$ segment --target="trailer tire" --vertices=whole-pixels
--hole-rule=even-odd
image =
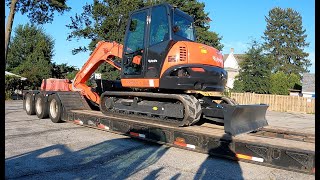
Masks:
[[[49,117],[48,111],[48,107],[45,97],[42,93],[38,93],[35,97],[35,110],[36,114],[39,119],[43,119]]]
[[[27,114],[30,115],[35,115],[35,105],[33,95],[29,93],[28,92],[25,96],[23,106],[24,104],[24,108]]]
[[[60,123],[64,121],[61,120],[62,109],[61,102],[59,98],[56,94],[53,94],[49,96],[48,106],[49,112],[49,116],[52,122],[56,123]]]

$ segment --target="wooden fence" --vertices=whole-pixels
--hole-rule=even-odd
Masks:
[[[266,94],[244,93],[231,93],[231,98],[233,98],[240,104],[258,104],[262,103],[264,104],[268,104],[269,106],[268,110],[274,111],[285,112],[290,112],[311,113],[315,113],[315,98],[308,98],[296,96],[273,95]]]

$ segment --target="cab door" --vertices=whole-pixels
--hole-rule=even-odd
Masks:
[[[146,78],[159,78],[161,70],[162,65],[165,60],[168,51],[170,40],[170,35],[171,37],[169,18],[170,18],[169,9],[164,5],[160,5],[152,7],[151,12],[151,16],[150,29],[148,35],[149,38],[147,43],[148,49],[147,47],[146,72]]]
[[[148,26],[147,20],[148,18],[148,9],[136,12],[131,15],[128,24],[126,32],[125,44],[123,53],[122,68],[121,78],[134,78],[136,79],[144,77],[145,58],[146,54],[145,48],[146,37]]]

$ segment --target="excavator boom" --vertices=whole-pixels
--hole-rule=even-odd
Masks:
[[[101,41],[97,43],[97,46],[87,61],[76,75],[73,81],[70,85],[70,89],[73,91],[79,91],[85,96],[92,101],[97,104],[99,104],[100,100],[100,96],[95,92],[92,91],[90,86],[85,85],[87,81],[100,65],[104,62],[108,63],[114,67],[119,70],[121,70],[121,64],[113,60],[115,57],[122,58],[123,46],[123,45],[116,42],[109,42]]]

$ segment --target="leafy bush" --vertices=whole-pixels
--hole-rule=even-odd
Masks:
[[[68,80],[73,80],[78,72],[76,69],[75,71],[69,72],[66,74],[65,78],[70,79]]]
[[[31,83],[27,80],[22,81],[19,77],[11,76],[5,76],[5,100],[12,99],[12,95],[14,95],[14,91],[17,90],[23,90],[27,88]]]
[[[10,100],[12,96],[12,91],[5,91],[5,100]]]
[[[301,87],[300,79],[298,75],[294,74],[290,74],[288,75],[281,71],[271,75],[270,80],[271,87],[270,90],[271,94],[285,95],[289,95],[289,89],[297,89]]]
[[[231,91],[229,89],[225,89],[222,94],[227,97],[231,97]]]
[[[5,76],[5,91],[14,91],[16,89],[23,89],[23,86],[24,84],[19,77],[9,76]]]

